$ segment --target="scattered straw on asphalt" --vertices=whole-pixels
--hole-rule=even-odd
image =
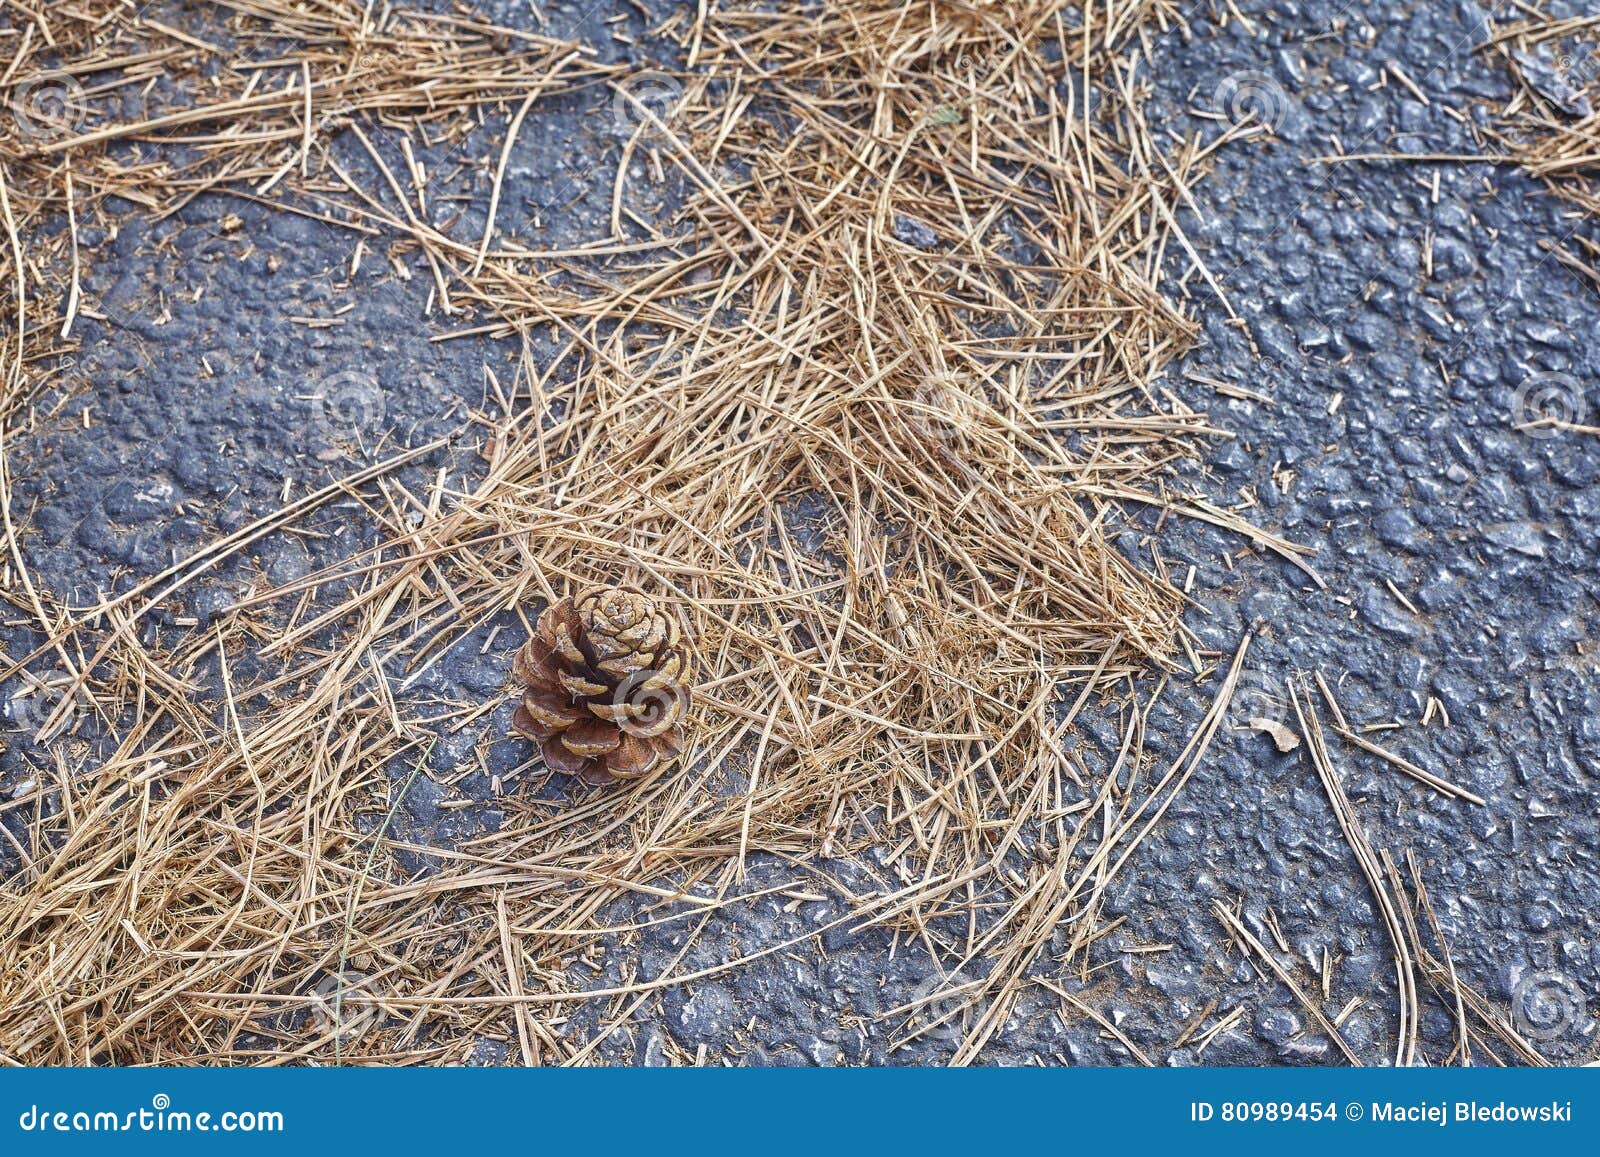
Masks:
[[[456,18],[371,10],[353,1],[232,0],[206,29],[132,20],[122,3],[86,0],[20,21],[0,84],[29,116],[0,135],[0,193],[11,314],[1,448],[39,421],[28,402],[60,377],[84,297],[84,225],[107,221],[113,196],[161,216],[216,188],[378,239],[426,278],[451,336],[490,333],[529,350],[519,382],[499,384],[476,483],[419,496],[398,481],[409,451],[299,500],[91,608],[67,607],[32,580],[7,487],[8,590],[46,642],[18,662],[59,689],[43,733],[96,714],[110,753],[74,762],[63,746],[35,788],[2,806],[27,820],[21,868],[0,891],[0,1052],[24,1063],[450,1062],[492,1037],[528,1063],[580,1063],[662,989],[738,969],[836,928],[889,928],[900,948],[936,956],[964,1013],[957,1062],[975,1059],[1034,979],[1149,1060],[1066,983],[1107,929],[1101,901],[1198,767],[1224,718],[1245,657],[1197,652],[1159,560],[1126,558],[1111,540],[1145,506],[1208,521],[1306,566],[1303,550],[1197,498],[1167,492],[1165,467],[1218,433],[1155,378],[1197,331],[1164,282],[1169,257],[1190,252],[1175,212],[1218,144],[1155,136],[1140,115],[1150,32],[1177,19],[1166,4],[826,2],[818,12],[690,6],[663,27],[685,50],[680,99],[663,111],[578,45]],[[454,847],[412,847],[391,824],[419,777],[463,774],[432,763],[438,734],[463,731],[501,743],[495,703],[419,703],[412,686],[488,621],[586,584],[620,581],[681,598],[702,654],[695,745],[680,768],[620,793],[573,789],[567,807],[533,791],[546,774],[533,757],[501,784],[502,828]],[[610,236],[578,250],[542,253],[508,235],[507,162],[552,96],[597,88],[633,128],[623,154],[682,189],[681,210],[662,222],[633,211],[627,162],[616,170]],[[385,544],[276,589],[257,589],[211,626],[176,641],[137,628],[222,559],[352,494],[386,533]],[[754,856],[794,866],[784,888],[843,901],[844,916],[708,968],[685,965],[695,938],[721,907],[777,892],[746,877]],[[492,174],[481,228],[454,235],[425,209],[434,186],[421,144],[470,146]],[[1212,678],[1213,705],[1186,748],[1156,775],[1146,723],[1185,649]],[[648,976],[628,948],[642,926],[681,926],[678,956]],[[1123,740],[1113,760],[1067,741],[1083,713],[1121,720]],[[845,889],[825,865],[871,847],[870,888]],[[611,941],[622,947],[619,983],[586,980]],[[583,1003],[601,1009],[598,1032],[567,1033]],[[429,854],[439,869],[407,876],[395,855]],[[546,334],[562,351],[540,362],[531,352]]]

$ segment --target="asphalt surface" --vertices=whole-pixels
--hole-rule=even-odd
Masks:
[[[1475,46],[1488,10],[1468,3],[1238,2],[1252,26],[1189,5],[1190,35],[1158,38],[1150,120],[1215,135],[1221,117],[1252,110],[1276,132],[1226,149],[1183,224],[1226,296],[1226,305],[1189,278],[1205,339],[1163,383],[1235,436],[1175,482],[1312,548],[1327,590],[1233,536],[1168,520],[1159,548],[1202,605],[1188,622],[1206,646],[1228,653],[1256,626],[1241,716],[1283,712],[1276,690],[1292,672],[1322,671],[1354,724],[1399,723],[1378,741],[1487,800],[1484,808],[1440,797],[1375,759],[1338,745],[1333,752],[1375,846],[1417,856],[1462,977],[1491,997],[1554,1059],[1591,1059],[1600,1004],[1600,950],[1591,900],[1600,892],[1600,639],[1596,639],[1600,438],[1514,427],[1554,401],[1571,417],[1600,414],[1599,296],[1539,244],[1599,232],[1512,169],[1425,161],[1309,164],[1324,153],[1476,153],[1470,127],[1510,93],[1507,75]],[[469,409],[483,407],[483,366],[507,378],[516,349],[483,337],[433,341],[458,321],[424,314],[428,278],[400,279],[379,251],[351,278],[351,234],[218,194],[155,226],[134,218],[98,245],[87,296],[109,320],[82,322],[81,391],[35,437],[11,446],[17,500],[37,581],[79,603],[121,588],[278,503],[288,477],[298,493],[403,446],[455,438],[413,470],[471,478],[477,434],[460,432]],[[1303,982],[1316,988],[1325,950],[1333,960],[1330,1011],[1359,999],[1341,1031],[1369,1064],[1393,1055],[1396,1018],[1392,958],[1370,895],[1304,751],[1279,756],[1263,734],[1225,729],[1187,789],[1122,875],[1106,914],[1128,918],[1093,948],[1089,978],[1046,958],[1035,968],[1099,1010],[1157,1063],[1314,1064],[1340,1061],[1284,987],[1229,952],[1209,900],[1244,898],[1245,922],[1271,943],[1270,910]],[[664,1064],[695,1055],[747,1064],[917,1063],[949,1057],[954,1029],[904,1044],[906,1017],[884,1017],[939,982],[925,958],[879,933],[836,930],[708,982],[672,988],[600,1044],[599,1058],[618,1063]],[[502,215],[528,243],[573,244],[603,232],[617,143],[606,93],[554,100],[514,155]],[[375,530],[349,502],[210,575],[147,629],[192,630],[260,580],[288,581],[373,540]],[[1129,1064],[1124,1047],[1043,989],[1024,999],[980,1059],[986,1063]],[[846,914],[842,903],[772,897],[717,913],[678,967],[690,971],[798,937]],[[474,774],[449,787],[420,779],[400,819],[405,839],[440,846],[500,822],[486,778]],[[590,40],[606,58],[636,59],[612,32],[644,33],[637,8],[545,6],[549,30]],[[502,689],[505,665],[466,638],[418,693],[466,700]],[[659,974],[679,953],[687,926],[676,922],[616,946],[592,986]],[[1214,690],[1177,679],[1152,717],[1157,756],[1182,748]],[[451,187],[483,204],[497,134],[483,133]],[[1213,998],[1208,1027],[1237,1006],[1245,1011],[1204,1049],[1171,1042]],[[17,733],[0,763],[0,793],[48,758]],[[1451,1048],[1451,1011],[1426,1006],[1423,1053],[1436,1062]],[[866,866],[819,864],[815,887],[871,888]],[[437,779],[471,756],[476,736],[441,743]],[[794,878],[793,867],[758,860],[751,885]],[[491,773],[527,755],[512,739],[491,747]],[[531,24],[521,4],[485,5],[502,22]],[[595,1033],[599,1009],[585,1006],[566,1031]],[[1083,743],[1115,745],[1114,724],[1087,728]],[[14,625],[2,637],[13,655],[36,641]],[[1149,557],[1144,526],[1124,534],[1129,553]],[[1271,402],[1226,397],[1211,380],[1246,388]],[[484,1041],[478,1060],[506,1061],[503,1045]],[[332,328],[308,328],[304,316],[338,317]],[[1395,63],[1428,99],[1395,80]],[[467,204],[463,234],[482,230]],[[454,796],[479,806],[440,810]]]

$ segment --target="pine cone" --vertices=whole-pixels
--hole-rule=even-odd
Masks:
[[[640,777],[680,753],[690,694],[687,685],[689,667],[677,618],[641,592],[628,588],[604,588],[554,603],[540,616],[533,637],[516,653],[512,670],[526,686],[512,723],[514,730],[538,742],[547,767],[599,784]]]

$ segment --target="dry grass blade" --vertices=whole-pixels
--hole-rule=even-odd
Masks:
[[[1475,793],[1459,787],[1357,734],[1348,724],[1331,688],[1318,671],[1314,678],[1317,687],[1334,718],[1333,731],[1355,747],[1378,757],[1410,777],[1445,795],[1461,799],[1479,806],[1486,806],[1486,801]]]
[[[1504,157],[1539,179],[1556,195],[1578,207],[1591,222],[1600,218],[1600,15],[1556,17],[1536,5],[1519,5],[1520,18],[1494,31],[1482,48],[1502,59],[1517,85],[1515,95],[1499,113],[1492,134],[1503,149]],[[1573,229],[1561,240],[1540,243],[1556,260],[1600,288],[1600,242]],[[1600,435],[1600,426],[1582,423],[1582,397],[1571,397],[1560,408],[1571,412],[1533,416],[1518,429],[1555,429],[1587,435]],[[1578,251],[1564,247],[1569,237]]]
[[[1600,211],[1594,180],[1600,173],[1600,146],[1594,132],[1600,113],[1600,15],[1560,19],[1532,7],[1523,8],[1523,17],[1495,30],[1482,48],[1503,58],[1519,85],[1515,96],[1500,116],[1506,127],[1497,133],[1509,156],[1549,184],[1553,190],[1594,212]]]
[[[517,1041],[524,1060],[580,1064],[652,994],[793,946],[794,940],[706,969],[683,964],[714,911],[762,894],[738,890],[754,854],[796,867],[878,846],[880,885],[829,926],[883,924],[934,955],[983,972],[965,993],[980,1011],[955,1059],[971,1061],[996,1030],[1059,926],[1080,955],[1098,936],[1102,895],[1194,773],[1223,718],[1245,655],[1241,645],[1195,738],[1153,786],[1125,789],[1143,769],[1149,678],[1176,651],[1183,596],[1114,549],[1111,536],[1147,503],[1239,531],[1304,566],[1301,549],[1198,502],[1166,500],[1163,469],[1213,431],[1151,381],[1196,333],[1161,285],[1177,207],[1210,152],[1194,140],[1159,144],[1138,109],[1143,29],[1163,4],[826,2],[814,13],[727,6],[693,25],[694,76],[669,122],[647,108],[631,145],[680,178],[686,197],[671,232],[555,256],[497,239],[501,176],[488,192],[485,229],[459,241],[428,221],[413,141],[463,142],[485,116],[506,118],[498,169],[543,96],[615,78],[576,46],[479,23],[336,1],[229,0],[226,21],[204,39],[130,21],[120,3],[84,1],[71,17],[51,12],[54,60],[29,41],[0,84],[68,76],[81,123],[0,141],[16,337],[7,355],[7,415],[53,372],[84,256],[43,227],[54,217],[94,220],[114,193],[161,215],[218,186],[312,213],[365,235],[404,239],[446,312],[485,315],[469,329],[526,340],[540,328],[566,344],[517,383],[476,484],[411,513],[379,471],[350,483],[390,539],[299,583],[257,594],[206,633],[156,647],[132,629],[145,591],[173,592],[237,539],[84,614],[32,591],[25,603],[62,667],[104,722],[110,751],[34,792],[25,865],[0,891],[0,1038],[10,1058],[32,1062],[454,1062],[483,1034]],[[625,581],[682,602],[703,654],[697,742],[681,771],[554,810],[534,792],[512,791],[503,828],[456,848],[411,849],[387,830],[395,777],[442,730],[492,731],[491,704],[418,705],[408,688],[478,628],[577,586]],[[631,962],[604,983],[577,966],[632,919],[685,922],[684,951],[651,977]],[[1121,711],[1127,738],[1114,758],[1064,753],[1075,713]],[[157,105],[119,116],[110,94],[147,81]],[[591,1040],[563,1035],[574,1008],[602,1010]],[[396,852],[430,853],[439,870],[406,879]],[[195,688],[218,677],[227,695],[215,711]],[[359,1039],[344,1035],[352,998],[367,1016]],[[265,535],[304,511],[296,506],[250,529]],[[1110,837],[1086,852],[1084,836],[1103,819]],[[204,60],[217,83],[187,83]]]
[[[1420,1012],[1415,984],[1415,969],[1410,938],[1389,887],[1387,876],[1344,789],[1328,752],[1319,717],[1308,690],[1291,681],[1290,698],[1315,767],[1341,829],[1368,882],[1394,952],[1399,1008],[1395,1065],[1406,1066],[1417,1064],[1417,1040],[1420,1027]]]
[[[1443,1002],[1456,1012],[1459,1036],[1456,1051],[1462,1065],[1472,1064],[1472,1045],[1498,1063],[1503,1063],[1489,1046],[1486,1037],[1493,1037],[1510,1049],[1519,1063],[1541,1067],[1550,1064],[1489,1000],[1458,977],[1443,930],[1435,914],[1415,858],[1408,852],[1406,858],[1411,885],[1413,915],[1407,917],[1407,926],[1412,936],[1413,950],[1422,975]],[[1385,867],[1397,895],[1406,896],[1406,888],[1392,860],[1385,855]],[[1423,918],[1438,949],[1434,951],[1425,944],[1417,929],[1417,914]],[[1472,1013],[1479,1027],[1474,1030],[1467,1014]]]
[[[1323,1011],[1320,1005],[1295,981],[1293,977],[1235,914],[1219,901],[1213,900],[1213,910],[1231,936],[1256,955],[1298,1000],[1351,1065],[1360,1066],[1361,1062],[1345,1040],[1335,1024]]]

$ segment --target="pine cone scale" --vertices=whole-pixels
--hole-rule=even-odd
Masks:
[[[646,739],[630,735],[623,735],[622,741],[606,765],[611,774],[627,778],[640,776],[651,770],[661,757],[654,745]]]
[[[617,749],[622,737],[620,731],[613,727],[608,727],[599,719],[584,719],[561,733],[560,741],[572,753],[588,757],[603,756]]]
[[[574,700],[588,696],[604,695],[609,689],[608,684],[585,678],[581,675],[569,674],[563,671],[557,674],[558,681]]]
[[[512,717],[512,729],[531,738],[542,740],[549,737],[553,733],[546,727],[537,723],[520,703]]]
[[[575,641],[570,631],[563,627],[559,627],[552,632],[552,641],[556,654],[568,662],[574,664],[581,664],[589,661]]]
[[[624,679],[638,671],[649,669],[654,656],[631,654],[624,658],[604,659],[595,664],[597,669],[618,679]]]
[[[513,672],[524,685],[521,703],[511,722],[514,729],[538,742],[548,768],[596,782],[642,777],[683,750],[683,729],[692,697],[684,679],[689,667],[677,618],[643,593],[625,588],[609,588],[551,604],[539,619],[532,638],[514,655]]]
[[[590,758],[573,753],[557,738],[541,742],[541,753],[547,766],[552,770],[568,774],[575,774],[585,771],[593,762]]]
[[[547,691],[530,689],[523,695],[522,706],[533,719],[543,726],[559,729],[570,726],[583,718],[581,710],[571,702]]]
[[[554,660],[552,648],[546,647],[537,647],[531,642],[517,651],[513,663],[514,676],[525,684],[546,683],[557,678],[559,670]]]

